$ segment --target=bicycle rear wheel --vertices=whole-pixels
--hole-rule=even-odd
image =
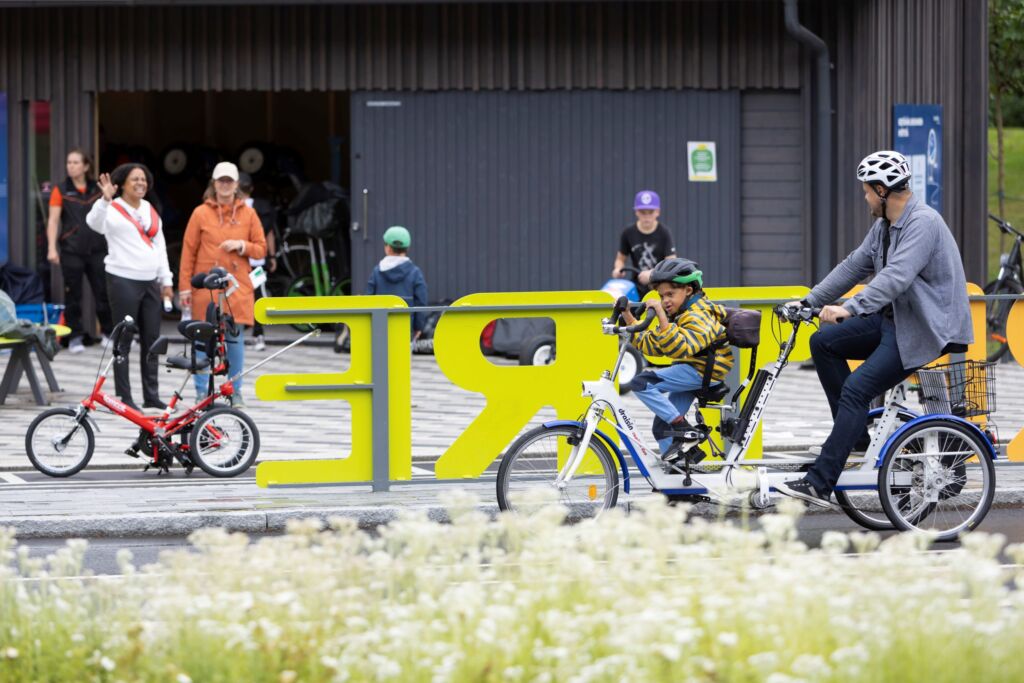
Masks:
[[[189,436],[190,458],[203,470],[208,474],[215,477],[233,477],[247,470],[255,460],[258,454],[260,445],[259,433],[253,420],[246,414],[236,408],[222,407],[207,412],[196,421]]]
[[[1009,300],[986,301],[986,353],[988,362],[994,362],[1002,358],[1008,350],[1008,344],[1006,336],[1006,326],[1009,313],[1014,301]],[[1001,283],[994,281],[984,287],[984,294],[1021,294],[1024,290],[1021,284],[1015,280],[1006,280]]]
[[[31,423],[25,436],[26,452],[30,461],[37,470],[51,477],[66,477],[74,475],[86,466],[93,455],[95,444],[95,438],[92,427],[84,417],[79,420],[76,409],[66,408],[53,408],[38,415]]]
[[[995,490],[995,471],[988,447],[974,429],[952,420],[937,418],[913,426],[892,443],[885,454],[879,473],[879,492],[883,508],[894,525],[901,530],[914,530],[932,533],[937,541],[955,540],[962,533],[977,527],[990,510]]]
[[[497,475],[497,497],[500,510],[529,513],[547,505],[560,504],[568,507],[570,519],[593,516],[616,505],[618,496],[619,482],[615,459],[604,442],[597,436],[592,438],[580,466],[571,480],[556,488],[555,481],[582,433],[582,427],[570,425],[539,427],[528,432],[515,441],[502,457]]]

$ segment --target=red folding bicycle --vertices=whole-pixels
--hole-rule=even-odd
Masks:
[[[228,399],[234,392],[233,380],[256,369],[320,331],[311,331],[254,366],[230,376],[215,390],[212,380],[207,395],[177,416],[173,414],[188,383],[194,374],[228,375],[225,333],[233,321],[223,314],[223,303],[238,285],[233,277],[222,269],[213,269],[209,274],[203,273],[193,278],[192,285],[220,290],[218,304],[210,306],[206,321],[182,321],[177,328],[186,341],[186,353],[166,359],[165,365],[170,368],[188,370],[187,375],[161,415],[149,417],[103,391],[103,386],[113,363],[126,362],[134,330],[134,322],[129,316],[117,324],[111,335],[113,353],[103,370],[99,372],[91,394],[76,407],[53,408],[38,415],[30,425],[26,435],[26,452],[34,467],[44,474],[55,477],[69,477],[82,470],[89,462],[95,449],[95,433],[99,429],[90,413],[103,407],[139,426],[139,436],[124,453],[137,458],[143,455],[148,459],[144,470],[154,467],[161,473],[167,472],[176,459],[189,475],[196,465],[213,477],[233,477],[247,470],[257,458],[260,445],[259,433],[253,419],[237,408],[215,404],[218,398]],[[170,340],[162,335],[149,349],[149,354],[166,355]]]

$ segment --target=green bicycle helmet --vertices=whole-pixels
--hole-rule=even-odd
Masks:
[[[695,285],[698,289],[702,289],[702,272],[696,262],[688,259],[675,257],[665,259],[658,263],[652,271],[650,277],[650,283],[654,285],[666,282]]]

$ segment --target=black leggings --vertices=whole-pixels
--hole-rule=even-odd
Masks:
[[[140,366],[143,388],[143,399],[145,403],[159,403],[158,376],[158,364],[155,358],[151,363],[147,358],[149,349],[159,336],[162,313],[162,304],[160,294],[160,285],[157,280],[141,281],[121,277],[107,273],[107,286],[114,324],[120,322],[127,314],[133,318],[141,338],[140,359]],[[129,374],[128,362],[120,364],[114,363],[115,388],[117,396],[122,399],[133,400]],[[130,341],[126,339],[125,348],[129,348]]]

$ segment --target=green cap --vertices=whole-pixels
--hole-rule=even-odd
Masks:
[[[405,227],[399,226],[392,226],[385,231],[383,237],[383,241],[388,245],[397,248],[408,249],[411,243],[411,237],[409,232]]]

